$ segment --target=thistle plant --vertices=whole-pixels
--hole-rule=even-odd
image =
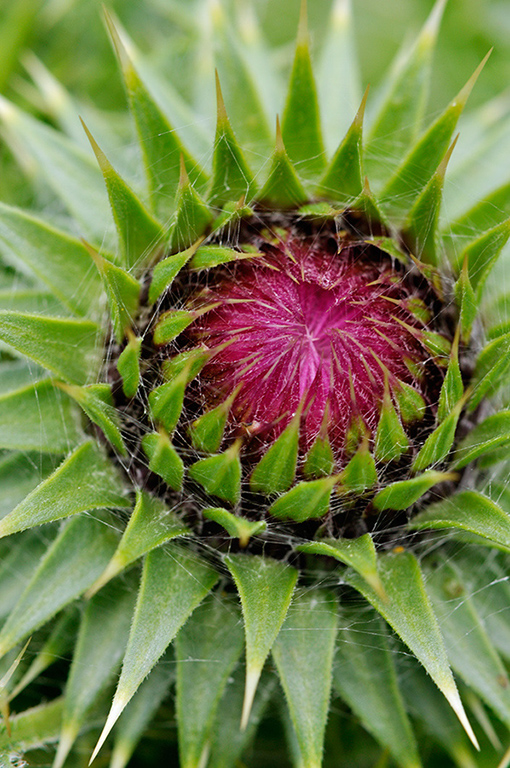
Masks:
[[[474,144],[457,146],[457,124],[486,60],[434,120],[424,121],[433,51],[445,2],[438,0],[415,43],[400,56],[373,106],[368,89],[352,109],[357,87],[348,2],[333,2],[328,33],[313,68],[304,3],[287,88],[280,95],[279,118],[270,110],[280,79],[251,7],[205,2],[201,11],[213,29],[213,49],[200,45],[199,101],[216,87],[216,128],[210,143],[188,104],[146,64],[120,23],[105,13],[118,59],[139,151],[109,161],[95,126],[82,122],[89,149],[2,99],[0,110],[6,142],[39,188],[43,178],[54,201],[43,214],[0,204],[0,249],[3,255],[0,325],[1,540],[1,765],[153,765],[161,759],[184,768],[274,765],[276,761],[302,768],[325,766],[504,766],[510,720],[508,586],[510,499],[506,486],[510,423],[506,381],[510,360],[508,301],[497,285],[509,232],[509,181],[495,177],[477,193],[475,168],[495,144],[476,112],[464,125]],[[59,95],[60,115],[66,114],[68,96],[40,64],[31,66],[40,86]],[[454,187],[444,186],[447,167],[453,163]],[[95,112],[97,128],[113,133]],[[144,182],[133,167],[140,160]]]

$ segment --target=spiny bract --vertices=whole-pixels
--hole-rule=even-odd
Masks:
[[[288,89],[277,120],[271,99],[279,80],[249,4],[230,14],[218,1],[202,4],[213,33],[210,53],[218,68],[216,133],[213,142],[174,89],[159,78],[111,16],[106,18],[122,72],[146,178],[143,192],[111,164],[97,142],[106,122],[83,126],[95,156],[3,99],[0,112],[8,144],[29,172],[45,179],[60,207],[53,224],[22,210],[0,204],[0,247],[2,254],[0,404],[1,494],[0,651],[2,657],[0,763],[48,764],[43,745],[56,744],[54,767],[86,765],[90,757],[123,768],[139,748],[139,761],[203,768],[290,763],[299,768],[326,766],[494,766],[510,725],[508,570],[510,496],[505,485],[510,428],[506,381],[510,359],[508,299],[486,301],[485,284],[509,236],[510,186],[496,177],[481,203],[473,177],[473,148],[454,150],[457,123],[484,62],[432,124],[422,126],[433,49],[445,2],[439,0],[417,41],[398,61],[377,104],[357,94],[348,1],[336,0],[321,54],[317,96],[303,5]],[[68,115],[69,97],[39,64],[33,70],[44,93],[59,94],[60,116]],[[489,143],[477,113],[466,123],[482,162]],[[46,686],[36,707],[39,681],[53,663],[64,694]],[[275,744],[274,719],[279,712],[289,757]],[[212,66],[198,78],[200,101],[213,85]],[[141,738],[152,718],[165,746]],[[448,191],[453,220],[444,223],[440,205]],[[442,189],[451,154],[455,184]],[[118,239],[112,236],[104,182]],[[115,165],[133,167],[131,152]]]

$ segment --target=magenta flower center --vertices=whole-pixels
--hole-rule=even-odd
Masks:
[[[418,339],[420,325],[406,307],[417,291],[411,282],[393,267],[389,258],[373,246],[348,245],[338,252],[325,249],[321,242],[290,236],[268,249],[266,254],[238,263],[201,294],[195,305],[218,304],[190,327],[194,339],[217,351],[201,373],[201,383],[211,404],[216,404],[238,389],[231,414],[238,424],[251,424],[255,431],[273,438],[281,432],[301,405],[303,409],[301,435],[307,445],[318,435],[325,418],[330,441],[341,451],[353,415],[361,416],[371,432],[377,428],[386,381],[390,389],[400,381],[422,390],[410,370],[423,363],[428,356]]]

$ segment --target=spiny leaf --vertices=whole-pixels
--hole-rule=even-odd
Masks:
[[[0,734],[0,750],[5,754],[29,751],[57,741],[60,733],[63,705],[63,696],[49,702],[29,709],[10,718],[10,735],[6,729]]]
[[[131,398],[135,396],[140,382],[140,357],[142,341],[142,337],[136,337],[132,332],[128,331],[128,342],[120,354],[117,361],[117,370],[122,379],[122,386],[124,394],[127,398]]]
[[[230,200],[237,200],[242,197],[248,202],[253,198],[256,188],[252,173],[247,164],[241,148],[238,143],[229,121],[222,95],[219,80],[217,75],[216,80],[217,108],[217,123],[215,143],[213,157],[213,170],[211,186],[209,191],[208,200],[211,205],[220,205]]]
[[[477,303],[479,303],[486,280],[498,258],[502,249],[507,242],[510,235],[510,218],[495,227],[483,233],[463,249],[457,263],[462,264],[467,260],[469,278],[476,297]]]
[[[401,152],[407,150],[416,139],[423,117],[428,96],[431,74],[432,56],[446,0],[438,0],[420,34],[409,51],[399,56],[394,64],[384,97],[369,133],[366,150],[369,175],[377,180],[387,178],[389,173],[398,163],[398,153],[394,152],[397,146]]]
[[[299,747],[302,768],[318,768],[322,763],[323,741],[328,713],[338,619],[336,601],[327,593],[317,590],[312,593],[308,592],[296,597],[272,649],[272,653],[285,694],[290,715]],[[313,645],[313,653],[309,652]]]
[[[161,477],[168,486],[174,490],[181,490],[184,474],[184,464],[179,454],[172,444],[170,438],[161,426],[157,433],[149,433],[143,436],[141,441],[142,447],[146,455],[149,459],[149,469],[153,472]]]
[[[475,368],[470,385],[473,391],[468,403],[468,410],[474,411],[484,398],[493,396],[503,384],[507,381],[506,377],[510,364],[510,333],[506,333],[491,341],[483,348],[476,359]]]
[[[397,460],[408,449],[409,441],[394,407],[389,393],[389,389],[386,382],[384,395],[382,403],[380,416],[376,432],[374,449],[375,457],[378,461],[388,462]]]
[[[206,231],[213,219],[213,213],[200,196],[190,181],[183,158],[181,156],[180,175],[176,199],[176,210],[170,236],[170,250],[177,251],[188,248],[200,238]]]
[[[294,486],[291,490],[281,496],[270,506],[269,511],[275,517],[302,522],[309,519],[322,517],[328,513],[331,494],[335,485],[339,482],[340,475],[308,481],[303,481]]]
[[[374,458],[370,452],[367,439],[363,439],[356,452],[339,476],[342,491],[361,493],[374,486],[377,481],[377,473]]]
[[[234,505],[239,501],[241,489],[241,466],[239,454],[241,445],[240,441],[235,441],[232,446],[222,453],[197,461],[189,467],[189,476],[200,483],[208,494],[215,496]]]
[[[357,59],[355,49],[355,34],[353,28],[351,6],[350,0],[335,0],[331,6],[331,14],[326,29],[326,37],[322,47],[322,54],[320,62],[320,74],[317,79],[317,85],[320,96],[321,112],[324,131],[324,138],[331,153],[338,144],[339,138],[348,128],[351,117],[360,102],[361,94]]]
[[[64,319],[0,310],[0,338],[22,354],[33,360],[72,384],[85,384],[93,375],[97,369],[99,360],[96,345],[99,329],[96,324],[86,320]]]
[[[447,241],[450,235],[453,238],[471,238],[473,232],[485,231],[499,225],[510,216],[510,182],[507,182],[493,191],[486,197],[478,202],[458,219],[448,224],[448,231],[443,234]]]
[[[315,84],[310,57],[308,36],[306,0],[302,0],[301,11],[296,49],[282,122],[282,134],[289,156],[293,163],[297,163],[303,176],[312,176],[321,171],[324,165],[324,150],[321,133],[319,109]]]
[[[488,54],[465,85],[444,111],[426,131],[411,149],[395,172],[386,183],[379,199],[381,206],[386,214],[396,223],[400,222],[432,175],[445,153],[450,142],[458,120],[462,112],[470,93],[488,57]]]
[[[400,510],[405,510],[421,498],[426,492],[439,483],[457,479],[457,475],[450,473],[444,473],[430,470],[411,479],[399,481],[390,484],[376,494],[373,500],[373,505],[377,510],[382,511],[387,509]]]
[[[75,450],[57,469],[25,498],[16,508],[0,521],[0,537],[89,510],[108,507],[126,508],[130,505],[116,470],[91,442],[86,442]]]
[[[477,458],[506,447],[510,441],[510,411],[506,410],[491,415],[483,421],[475,426],[459,444],[455,454],[454,468],[458,470]]]
[[[198,450],[208,453],[216,453],[219,449],[222,441],[226,423],[230,410],[237,394],[240,388],[236,388],[232,394],[223,402],[215,408],[207,412],[194,421],[190,427],[190,434],[193,446]]]
[[[271,163],[267,180],[257,196],[258,200],[271,206],[282,208],[293,208],[305,203],[308,197],[288,156],[283,141],[279,121],[277,116],[276,135],[276,147],[271,159]]]
[[[334,455],[328,437],[319,434],[309,451],[303,469],[305,475],[308,479],[319,478],[323,476],[328,476],[332,474],[334,469]]]
[[[125,334],[130,329],[137,314],[139,304],[141,287],[137,280],[125,270],[113,264],[102,256],[89,244],[84,243],[99,272],[108,300],[114,331],[118,342],[122,341]]]
[[[176,706],[178,726],[180,765],[184,768],[194,768],[204,762],[219,702],[233,668],[242,652],[244,639],[239,611],[226,600],[205,600],[194,613],[176,638],[177,684]]]
[[[384,600],[386,599],[384,589],[378,574],[376,552],[372,536],[368,533],[354,539],[343,538],[339,539],[324,539],[296,546],[296,550],[301,552],[331,557],[353,568],[374,590]]]
[[[464,395],[464,387],[458,359],[458,353],[459,331],[457,331],[452,347],[447,371],[441,388],[438,405],[437,420],[439,424],[444,421],[463,397]]]
[[[78,596],[90,585],[104,568],[113,553],[116,543],[116,536],[112,529],[101,520],[79,515],[69,521],[44,555],[30,581],[0,632],[0,655],[4,654]]]
[[[6,127],[14,155],[22,141],[24,153],[27,153],[55,194],[59,198],[74,220],[78,222],[88,237],[99,243],[104,243],[109,223],[107,199],[102,178],[96,163],[87,153],[56,130],[24,113],[2,97],[0,101],[0,118]]]
[[[411,386],[400,380],[394,380],[391,387],[393,396],[397,406],[401,420],[405,424],[412,423],[416,421],[420,421],[425,416],[426,408],[425,400],[415,387]]]
[[[440,568],[431,569],[427,574],[427,590],[435,609],[450,657],[453,668],[473,690],[477,692],[506,724],[510,723],[510,687],[507,672],[488,635],[461,580],[459,572],[447,563],[442,563]]]
[[[251,490],[268,495],[275,493],[286,491],[291,485],[295,475],[298,451],[299,431],[301,416],[301,408],[299,408],[289,424],[274,443],[266,452],[253,471],[250,480]]]
[[[466,253],[459,277],[454,287],[455,296],[457,303],[460,308],[459,319],[460,332],[461,338],[464,343],[468,343],[471,333],[472,326],[478,312],[479,297],[477,297],[474,291],[470,280],[468,268],[468,258]]]
[[[506,550],[510,552],[510,516],[497,504],[485,496],[475,491],[463,491],[426,508],[410,521],[409,525],[414,529],[433,528],[458,528],[481,536]]]
[[[266,522],[262,520],[258,521],[251,521],[243,517],[234,514],[222,508],[207,508],[202,511],[202,515],[207,519],[212,520],[220,525],[234,538],[238,538],[240,546],[243,548],[247,546],[251,537],[261,532],[266,530],[267,526]]]
[[[60,383],[57,385],[77,402],[92,422],[98,426],[112,445],[121,456],[125,456],[127,452],[119,427],[119,417],[114,405],[111,384],[93,384],[82,387]]]
[[[116,582],[90,602],[83,616],[65,691],[65,700],[61,733],[53,768],[62,768],[80,730],[85,723],[88,712],[104,689],[110,685],[120,663],[126,646],[134,603],[134,592],[124,584]]]
[[[149,553],[146,558],[126,652],[118,685],[106,723],[90,760],[94,760],[118,718],[145,678],[196,607],[200,604],[217,579],[217,574],[201,559],[169,545],[166,549],[157,549]]]
[[[151,391],[149,397],[149,408],[152,418],[157,422],[161,423],[167,432],[170,434],[174,431],[181,414],[186,386],[188,382],[188,369],[184,368],[175,378],[156,388]]]
[[[89,597],[103,587],[108,581],[128,567],[132,563],[147,553],[176,537],[187,535],[189,531],[176,514],[168,509],[165,503],[143,491],[137,491],[137,501],[131,516],[113,556],[104,571],[87,592]]]
[[[215,244],[200,246],[192,258],[190,268],[197,271],[214,267],[223,264],[242,259],[253,258],[261,254],[255,253],[247,253],[227,247]]]
[[[80,421],[80,413],[68,397],[55,387],[51,381],[45,380],[39,383],[5,395],[0,396],[0,447],[11,450],[36,451],[52,454],[63,454],[81,442],[83,438]]]
[[[225,558],[225,562],[233,577],[241,600],[246,636],[246,683],[241,724],[243,730],[247,727],[251,708],[263,666],[283,623],[288,610],[298,575],[296,570],[284,563],[259,556],[231,555]]]
[[[167,693],[174,675],[174,664],[164,663],[164,658],[151,672],[141,685],[120,717],[114,730],[115,739],[113,745],[110,766],[112,768],[126,768],[140,739]]]
[[[25,212],[0,203],[0,247],[5,253],[28,267],[52,292],[64,305],[79,315],[86,315],[93,319],[97,311],[100,283],[86,250],[80,241],[50,226],[45,222]]]
[[[154,252],[161,243],[163,236],[162,227],[153,217],[136,194],[113,167],[94,139],[82,119],[82,124],[94,152],[105,182],[118,234],[120,247],[123,257],[124,266],[128,269],[149,261]]]
[[[455,146],[458,137],[457,136],[448,149],[434,174],[425,186],[412,207],[403,226],[404,236],[409,243],[411,250],[422,262],[437,265],[441,257],[437,252],[436,241],[444,181],[448,163]]]
[[[172,254],[156,264],[152,273],[152,277],[149,292],[149,303],[154,304],[164,291],[169,288],[176,276],[194,254],[198,246],[200,241],[197,242],[184,251],[178,253]]]
[[[345,580],[363,595],[385,619],[422,664],[449,702],[473,743],[478,748],[478,743],[467,718],[451,673],[439,626],[426,592],[422,574],[417,560],[411,553],[399,551],[378,557],[378,571],[387,596],[386,602],[360,577],[354,573]]]
[[[175,338],[196,319],[196,313],[185,310],[169,310],[161,315],[160,315],[154,329],[153,338],[154,345],[160,346],[168,343]]]
[[[375,614],[363,615],[343,610],[340,615],[341,627],[337,644],[334,671],[334,687],[352,709],[368,732],[389,750],[392,756],[401,768],[419,768],[420,764],[416,743],[410,722],[407,716],[398,683],[394,660],[395,655],[389,647],[386,630],[383,621]]]
[[[203,187],[205,177],[200,165],[194,161],[184,148],[176,132],[141,80],[130,59],[117,32],[109,14],[105,14],[107,22],[123,72],[131,112],[135,122],[143,158],[153,209],[162,216],[167,216],[172,207],[178,185],[180,173],[180,159],[182,155],[190,172],[192,183]]]
[[[359,109],[345,137],[340,144],[328,166],[316,192],[330,199],[345,202],[350,202],[362,193],[364,181],[362,154],[362,142],[363,120],[368,92],[367,88]]]
[[[447,457],[452,447],[454,441],[456,428],[463,403],[463,401],[459,401],[444,420],[428,437],[414,460],[412,466],[412,470],[415,474],[421,472],[431,465],[440,463]]]

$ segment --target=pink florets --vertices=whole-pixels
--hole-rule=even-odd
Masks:
[[[320,240],[306,239],[289,233],[277,243],[267,247],[264,255],[236,263],[195,300],[195,305],[220,303],[201,317],[190,328],[194,341],[201,341],[210,349],[220,348],[203,370],[200,378],[208,400],[216,405],[240,385],[232,411],[237,423],[254,423],[255,431],[273,438],[284,429],[300,405],[304,405],[301,434],[306,444],[310,444],[319,432],[327,410],[327,431],[332,444],[341,450],[353,416],[359,414],[372,432],[378,423],[386,377],[391,387],[397,379],[421,388],[406,363],[420,364],[427,356],[417,337],[419,323],[406,308],[406,302],[413,297],[413,286],[375,246],[349,244],[342,248],[326,249]]]

